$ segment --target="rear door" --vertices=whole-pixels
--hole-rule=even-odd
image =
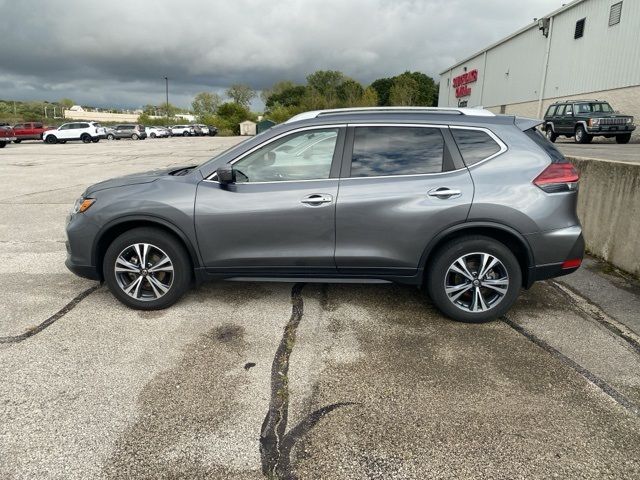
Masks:
[[[474,188],[469,171],[463,165],[448,127],[435,125],[356,125],[350,126],[345,148],[336,213],[336,263],[340,273],[369,276],[390,275],[410,276],[416,274],[425,247],[436,234],[448,227],[466,220],[473,198]]]

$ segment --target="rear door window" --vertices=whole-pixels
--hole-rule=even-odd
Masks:
[[[452,128],[451,132],[466,165],[471,166],[496,154],[502,150],[500,146],[486,131],[463,128]]]
[[[426,174],[442,172],[443,166],[444,142],[440,129],[427,127],[404,127],[370,126],[355,128],[350,177],[367,177]]]

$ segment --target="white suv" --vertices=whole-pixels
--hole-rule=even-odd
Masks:
[[[171,127],[170,126],[171,134],[174,136],[181,136],[179,135],[185,136],[194,135],[195,131],[194,132],[194,127],[191,125],[175,125]]]
[[[96,143],[101,139],[106,138],[106,129],[102,127],[99,123],[93,122],[71,122],[63,124],[56,129],[45,131],[43,135],[43,139],[45,143],[53,144],[58,143],[66,143],[67,141],[80,140],[84,143],[88,143],[92,142]]]

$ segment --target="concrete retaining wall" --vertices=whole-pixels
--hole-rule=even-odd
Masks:
[[[581,174],[578,207],[578,214],[582,224],[587,248],[591,253],[608,261],[619,268],[640,276],[640,164],[625,163],[593,159],[567,157],[576,167]]]

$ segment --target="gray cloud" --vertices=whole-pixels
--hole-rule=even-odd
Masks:
[[[0,32],[0,98],[57,100],[67,96],[82,104],[132,106],[164,101],[164,75],[170,77],[171,102],[186,107],[196,92],[203,91],[221,91],[232,83],[245,83],[262,90],[281,78],[301,82],[307,74],[319,69],[338,69],[364,83],[407,70],[419,70],[434,76],[455,61],[508,34],[561,5],[559,0],[524,2],[509,0],[290,0],[265,1],[253,0],[218,1],[196,0],[164,1],[138,0],[127,2],[84,0],[48,1],[0,0]]]

